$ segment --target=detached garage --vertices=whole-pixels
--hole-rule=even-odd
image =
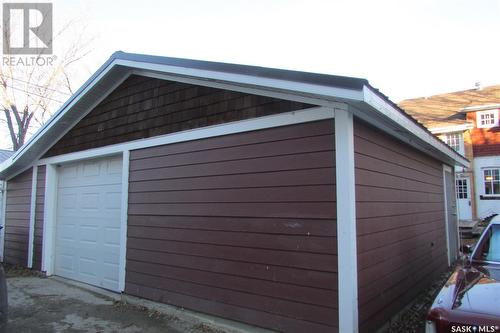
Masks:
[[[117,52],[78,90],[31,140],[0,166],[0,179],[6,181],[3,209],[5,221],[1,250],[3,261],[115,291],[274,330],[290,332],[321,331],[372,332],[384,324],[458,257],[458,241],[453,176],[454,165],[468,166],[468,161],[440,141],[363,79]]]

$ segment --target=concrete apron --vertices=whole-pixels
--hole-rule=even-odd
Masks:
[[[95,299],[89,300],[91,304],[95,303],[99,304],[107,299],[112,301],[121,302],[130,305],[135,306],[159,313],[172,318],[181,322],[188,323],[190,327],[197,326],[202,327],[202,331],[206,331],[211,329],[216,332],[225,333],[245,333],[249,332],[262,333],[272,333],[273,331],[264,329],[238,322],[224,319],[185,309],[174,306],[156,302],[124,294],[117,293],[76,281],[55,276],[52,276],[46,279],[56,281],[68,286],[76,287],[94,294],[102,296],[101,300]],[[46,280],[38,278],[42,281]]]

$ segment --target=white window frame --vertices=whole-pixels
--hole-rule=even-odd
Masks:
[[[487,197],[495,197],[500,196],[500,192],[496,193],[487,194],[486,191],[486,184],[487,180],[485,178],[485,172],[489,170],[492,171],[497,169],[500,174],[500,166],[496,166],[494,167],[490,167],[482,168],[481,179],[483,195]],[[493,189],[493,184],[494,180],[493,179],[489,181],[492,185],[492,191]]]
[[[456,178],[455,182],[457,183],[455,185],[456,189],[457,199],[470,199],[469,196],[469,192],[468,188],[469,184],[469,179],[467,178]]]
[[[491,109],[493,110],[478,111],[476,114],[477,128],[490,128],[499,126],[499,118],[498,109]],[[486,123],[485,124],[486,119],[481,119],[484,118],[482,117],[487,115],[489,120],[493,120]]]
[[[443,141],[447,144],[453,149],[459,153],[463,155],[465,150],[464,147],[464,139],[463,132],[457,131],[459,132],[453,132],[445,133],[443,137]],[[454,141],[458,141],[458,149],[455,149],[455,145],[450,144]]]

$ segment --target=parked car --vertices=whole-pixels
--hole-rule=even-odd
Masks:
[[[427,315],[426,333],[459,332],[500,332],[500,216],[496,216],[490,223],[481,236],[477,244],[473,249],[468,247],[462,249],[467,255],[462,266],[458,267],[446,283],[436,298]]]

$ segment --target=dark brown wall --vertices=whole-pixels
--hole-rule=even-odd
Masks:
[[[355,144],[358,250],[359,318],[361,332],[372,332],[397,313],[431,282],[434,277],[447,268],[447,258],[444,215],[442,164],[412,148],[399,142],[356,120],[355,127]]]
[[[32,175],[32,168],[15,177],[7,182],[6,220],[5,227],[4,258],[4,262],[18,265],[27,266],[28,255],[29,232],[31,197]]]
[[[35,219],[33,257],[33,269],[41,270],[41,266],[43,233],[43,223],[45,191],[45,184],[46,166],[39,166],[37,172],[37,183],[36,198],[35,215]]]
[[[239,120],[268,115],[311,107],[305,104],[223,90],[137,76],[131,76],[83,119],[53,147],[47,152],[46,157],[144,138],[195,128]]]
[[[281,331],[292,332],[337,332],[337,279],[335,186],[333,121],[323,121],[131,151],[126,279],[126,293]]]

